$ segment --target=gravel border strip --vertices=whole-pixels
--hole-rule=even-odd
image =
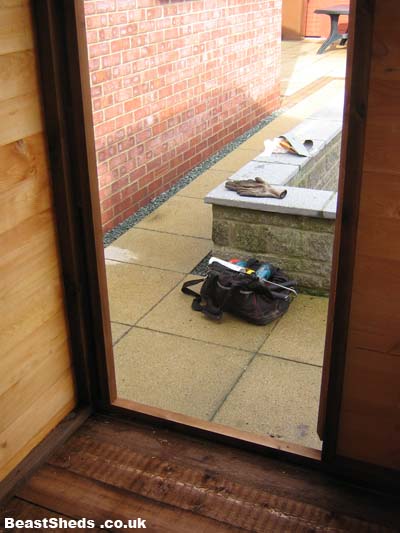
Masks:
[[[212,255],[212,251],[211,251],[194,267],[190,273],[190,274],[195,275],[205,276],[207,275],[209,259],[210,259]]]
[[[147,216],[204,172],[212,167],[216,163],[230,153],[260,130],[271,122],[287,109],[281,108],[262,120],[257,125],[250,129],[200,164],[195,167],[166,191],[162,193],[136,212],[114,228],[110,230],[104,235],[103,242],[105,247],[109,246],[110,244]]]

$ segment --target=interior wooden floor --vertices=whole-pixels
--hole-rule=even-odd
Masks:
[[[99,529],[106,519],[128,521],[139,517],[146,520],[147,530],[157,532],[232,532],[237,531],[276,532],[397,531],[396,525],[400,524],[399,502],[386,495],[373,494],[339,482],[317,472],[215,443],[186,436],[167,430],[94,415],[62,446],[47,461],[18,491],[15,497],[1,508],[0,518],[11,517],[25,520],[55,517],[78,519],[83,517],[94,520]]]

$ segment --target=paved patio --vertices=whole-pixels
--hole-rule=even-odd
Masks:
[[[283,42],[282,93],[284,113],[208,170],[151,214],[106,248],[106,260],[118,396],[259,434],[268,435],[315,448],[321,447],[316,431],[328,299],[302,295],[295,300],[287,314],[278,321],[264,327],[252,326],[227,314],[219,325],[191,310],[191,299],[180,292],[183,281],[196,277],[189,274],[211,249],[211,207],[203,202],[204,195],[261,152],[264,141],[290,129],[324,105],[332,95],[344,90],[345,50],[338,49],[316,57],[320,41]]]

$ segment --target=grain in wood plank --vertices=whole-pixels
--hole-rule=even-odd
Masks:
[[[2,214],[0,225],[0,234],[14,228],[25,220],[50,208],[52,204],[51,194],[50,179],[47,164],[47,158],[44,135],[40,133],[31,137],[0,147],[0,170],[2,178],[0,186],[0,207]]]
[[[362,216],[362,226],[359,228],[358,235],[357,249],[360,256],[364,256],[364,260],[367,260],[367,256],[397,261],[400,263],[400,247],[399,230],[400,220],[369,215]]]
[[[361,172],[361,193],[355,253],[356,257],[353,279],[351,311],[349,319],[350,334],[346,354],[346,362],[341,403],[338,441],[341,455],[376,465],[400,470],[400,452],[398,447],[400,422],[398,410],[400,383],[398,348],[400,344],[399,329],[400,313],[398,303],[400,292],[400,248],[398,236],[400,232],[400,221],[398,201],[400,171],[398,160],[398,138],[400,114],[399,98],[400,80],[398,65],[399,49],[397,21],[400,15],[400,4],[392,0],[373,3],[373,38],[374,46],[369,74],[367,107],[360,117],[366,117],[367,126],[363,148],[364,154]]]
[[[34,181],[47,178],[47,185],[50,182],[48,170],[46,151],[46,141],[44,133],[41,132],[0,148],[0,162],[3,178],[0,184],[0,193],[3,194],[20,183],[26,181]]]
[[[360,209],[361,216],[370,216],[400,221],[400,206],[399,202],[400,192],[400,179],[399,174],[384,173],[380,173],[364,171],[363,178],[363,187],[361,192]]]
[[[47,285],[42,284],[33,286],[32,288],[28,287],[24,296],[23,286],[16,290],[12,295],[7,297],[8,310],[4,317],[0,326],[0,341],[6,353],[14,348],[22,339],[31,334],[53,315],[61,309],[63,304],[63,297],[57,265],[53,268],[47,270]]]
[[[0,146],[31,136],[43,130],[41,111],[41,107],[38,93],[33,92],[29,94],[14,97],[0,102],[0,122],[2,126],[0,130]]]
[[[0,260],[0,271],[3,282],[1,288],[1,297],[7,303],[8,311],[1,322],[0,327],[0,335],[3,349],[5,353],[12,349],[20,340],[33,333],[35,329],[63,307],[63,293],[60,280],[60,270],[55,240],[52,211],[48,211],[31,218],[18,225],[14,229],[0,235],[0,247],[3,251]]]
[[[399,3],[394,0],[388,0],[388,2],[378,2],[375,7],[374,26],[374,38],[375,46],[372,58],[368,100],[368,124],[366,134],[366,140],[364,170],[379,172],[400,172],[398,161],[398,126],[400,118],[400,107],[398,103],[398,96],[400,88],[400,72],[398,59],[400,51],[398,32]]]
[[[30,503],[17,498],[14,498],[5,505],[0,505],[0,528],[5,517],[14,518],[14,520],[42,520],[51,518],[65,521],[70,520],[70,517],[52,511],[39,506],[34,505]],[[57,532],[64,532],[68,529],[64,527],[38,527],[35,525],[34,531],[39,531],[48,532],[49,530]],[[107,529],[90,528],[90,532],[97,533],[100,531],[107,531]],[[32,531],[32,528],[18,528],[18,531]]]
[[[33,404],[0,435],[0,480],[4,478],[27,454],[31,450],[72,410],[75,405],[75,396],[74,383],[72,375],[72,370],[70,367],[59,380],[49,388],[45,390]]]
[[[1,15],[0,16],[0,55],[33,48],[33,34],[31,14],[28,1],[21,1],[3,0],[0,4]]]
[[[391,145],[393,137],[398,135],[397,131],[400,117],[396,117],[394,121],[386,121],[385,126],[377,127],[377,123],[371,124],[367,133],[368,151],[376,156],[365,159],[365,171],[372,172],[384,175],[385,173],[396,174],[400,173],[398,162],[397,146]],[[400,85],[398,90],[400,92]]]
[[[147,521],[147,528],[151,531],[158,531],[168,533],[207,532],[239,532],[238,528],[230,527],[183,510],[174,508],[167,505],[160,505],[148,499],[120,489],[50,466],[43,466],[18,492],[18,496],[29,502],[52,509],[53,511],[77,518],[85,517],[94,520],[98,526],[106,520],[121,520],[126,521],[141,517]]]
[[[33,449],[30,452],[18,465],[18,468],[12,470],[0,484],[0,502],[7,503],[15,494],[16,488],[28,479],[46,460],[49,456],[56,448],[67,440],[87,419],[93,410],[88,406],[78,406],[67,414],[54,428],[52,428],[49,435]]]
[[[310,471],[286,465],[283,473],[281,463],[210,443],[191,440],[164,430],[147,430],[147,436],[141,428],[129,430],[129,426],[113,420],[105,424],[90,420],[50,459],[50,463],[145,495],[154,499],[193,510],[222,521],[227,521],[235,525],[263,530],[267,522],[264,514],[268,509],[282,517],[288,514],[299,517],[299,521],[314,520],[320,524],[331,522],[332,507],[338,516],[345,514],[344,509],[365,519],[365,511],[371,504],[371,497],[355,499],[353,494],[344,487],[338,487],[335,502],[335,487],[333,481],[325,478],[326,488]],[[299,505],[298,500],[303,502],[313,498],[315,505]],[[95,428],[99,431],[90,431]]]
[[[0,87],[1,85],[0,100],[2,101],[19,96],[32,93],[38,94],[38,84],[35,57],[32,50],[25,50],[23,51],[0,55]]]
[[[398,63],[398,59],[400,56],[400,42],[398,36],[399,29],[398,26],[398,4],[397,0],[387,0],[384,2],[377,2],[375,8],[375,18],[374,23],[376,35],[376,41],[372,58],[371,73],[374,79],[381,78],[400,81],[400,71]],[[392,12],[393,16],[389,16]]]
[[[399,325],[400,321],[400,307],[398,303],[398,299],[395,295],[400,294],[400,261],[385,259],[368,254],[359,256],[356,264],[354,284],[354,293],[352,301],[352,320],[350,324],[350,334],[353,347],[363,348],[384,353],[395,353],[400,341]]]
[[[30,0],[0,0],[0,8],[22,7],[26,7],[29,8],[30,2]]]
[[[50,274],[55,268],[60,272],[55,236],[55,229],[53,225],[53,214],[50,209],[32,217],[19,224],[12,229],[0,234],[0,242],[4,251],[0,259],[0,268],[4,277],[4,286],[1,293],[16,295],[21,288],[14,281],[18,281],[24,289],[26,295],[29,296],[29,290],[34,291],[46,273]],[[29,258],[32,273],[30,276],[26,264]],[[5,277],[11,276],[10,280]]]
[[[154,428],[127,423],[117,420],[97,417],[88,421],[80,434],[101,442],[113,444],[118,441],[122,447],[135,453],[141,453],[145,452],[149,455],[158,457],[165,460],[170,460],[179,465],[196,468],[201,467],[206,469],[210,473],[217,471],[241,481],[245,480],[250,484],[264,488],[269,487],[268,482],[273,483],[274,479],[283,476],[275,476],[275,472],[271,468],[271,476],[268,478],[268,466],[272,464],[276,466],[276,462],[265,457],[261,458],[252,454],[226,447],[214,442],[199,440],[168,430],[160,428]],[[281,490],[290,489],[293,479],[289,478],[287,484],[279,478]],[[298,472],[297,468],[286,464],[290,472]]]
[[[0,124],[0,211],[2,215],[0,225],[0,275],[2,280],[0,296],[5,311],[0,324],[0,343],[3,356],[0,360],[0,373],[3,377],[0,390],[1,419],[0,428],[0,478],[4,477],[60,420],[75,405],[75,394],[64,311],[63,291],[58,253],[46,150],[42,121],[36,58],[33,43],[31,4],[28,0],[0,0]],[[46,323],[48,327],[59,326],[53,332],[43,330]],[[57,322],[51,319],[57,316]]]
[[[223,523],[250,531],[258,532],[278,530],[292,531],[296,529],[298,524],[311,527],[316,523],[322,524],[331,519],[330,514],[308,505],[301,504],[293,500],[278,497],[228,480],[222,476],[212,476],[200,468],[182,468],[173,463],[146,455],[130,452],[118,446],[99,444],[92,440],[74,439],[68,449],[68,457],[64,453],[48,462],[54,466],[66,467],[69,471],[134,493],[171,506],[193,512]]]
[[[195,439],[166,429],[148,427],[113,419],[98,417],[92,417],[78,433],[104,442],[113,444],[117,441],[126,449],[136,452],[143,452],[173,461],[179,464],[192,467],[202,466],[209,472],[218,471],[240,482],[244,481],[260,488],[272,488],[276,482],[275,488],[285,494],[295,486],[297,490],[302,490],[295,484],[302,476],[302,469],[270,459],[232,448],[213,442]],[[307,483],[302,480],[300,484],[305,492],[312,493],[313,482],[306,488]],[[277,464],[284,468],[287,475],[283,477],[277,469]]]
[[[346,364],[345,383],[343,394],[343,405],[341,417],[340,435],[338,451],[347,457],[352,457],[369,463],[376,464],[389,468],[400,469],[400,413],[398,407],[400,403],[400,357],[393,355],[365,350],[350,346],[351,356]]]
[[[41,357],[37,359],[37,365],[31,367],[29,373],[25,373],[19,380],[13,383],[0,397],[0,411],[2,414],[0,421],[0,434],[3,432],[36,401],[43,391],[50,387],[55,383],[64,375],[66,371],[70,371],[71,362],[68,356],[69,344],[68,338],[65,336],[63,341],[58,347],[46,345],[42,347]]]
[[[0,259],[0,268],[6,269],[14,263],[22,263],[23,259],[32,256],[33,260],[37,254],[39,256],[47,249],[52,248],[52,256],[58,258],[58,251],[56,245],[56,237],[54,223],[54,214],[52,209],[47,209],[36,214],[14,226],[15,227],[0,234],[1,244],[5,245],[4,252]],[[30,247],[30,239],[34,240],[34,244]]]
[[[0,396],[14,384],[23,379],[25,375],[30,375],[40,364],[43,360],[43,354],[50,353],[57,353],[65,343],[68,336],[66,327],[64,310],[62,308],[57,311],[30,333],[21,336],[11,349],[3,353],[0,362],[0,372],[2,376],[0,383]]]
[[[37,290],[46,290],[46,281],[51,282],[53,278],[58,280],[58,285],[61,290],[60,275],[60,268],[55,241],[54,230],[52,226],[52,214],[49,209],[47,212],[31,218],[16,227],[14,232],[10,230],[0,235],[0,243],[5,244],[4,253],[0,260],[0,269],[4,285],[1,290],[2,297],[8,299],[11,307],[10,312],[14,310],[12,306],[16,306],[16,301],[32,297]],[[30,238],[29,227],[37,229],[37,233],[32,232]]]
[[[383,140],[391,141],[393,133],[396,131],[391,128],[392,124],[395,126],[400,114],[399,106],[397,105],[396,94],[400,85],[400,78],[383,79],[378,76],[373,79],[373,84],[371,85],[368,97],[368,116],[367,139],[369,134],[376,130],[383,136]],[[373,160],[380,155],[375,154],[367,153],[365,158]]]
[[[339,513],[351,513],[351,516],[363,519],[369,509],[371,521],[379,521],[387,518],[392,523],[400,520],[399,512],[393,519],[392,514],[393,505],[387,498],[372,497],[368,492],[356,494],[345,485],[317,471],[309,470],[284,462],[228,447],[218,443],[193,438],[165,429],[148,427],[130,422],[96,416],[88,420],[85,425],[78,431],[79,435],[88,436],[98,441],[113,444],[117,442],[125,448],[137,453],[145,453],[186,467],[195,468],[202,467],[207,474],[212,476],[217,473],[236,482],[263,490],[267,490],[277,495],[297,499]]]

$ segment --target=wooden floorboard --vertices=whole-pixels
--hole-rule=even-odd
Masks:
[[[72,518],[70,517],[27,502],[18,498],[13,498],[2,510],[2,518],[6,516],[26,521],[30,520],[35,521],[40,520],[42,523],[45,519],[49,520],[52,519],[63,520],[65,521],[60,523],[60,528],[51,526],[50,531],[66,531],[65,524]],[[43,526],[45,527],[34,527],[34,531],[49,531],[49,527]],[[92,533],[107,532],[107,529],[91,528]],[[31,531],[33,528],[18,528],[17,531]],[[0,526],[0,531],[3,531],[2,524]],[[51,522],[46,523],[51,525]]]
[[[39,515],[93,519],[98,527],[107,519],[125,521],[140,517],[147,520],[147,530],[158,532],[223,532],[248,531],[263,532],[290,531],[303,532],[318,531],[325,532],[348,531],[355,532],[396,531],[396,525],[400,523],[399,505],[392,497],[370,493],[338,482],[320,473],[218,444],[182,435],[168,430],[97,416],[89,419],[64,445],[60,446],[43,467],[38,470],[18,492],[7,508],[2,510],[0,516],[29,517]]]
[[[203,517],[180,509],[161,504],[150,499],[128,490],[121,489],[112,484],[104,483],[75,474],[69,471],[46,465],[19,491],[18,496],[31,503],[53,509],[57,512],[77,519],[83,516],[94,521],[98,524],[102,524],[107,520],[121,520],[127,522],[138,517],[144,518],[154,531],[177,532],[201,531],[232,532],[241,531],[237,528],[225,526]],[[118,531],[118,528],[110,528],[111,531]]]

